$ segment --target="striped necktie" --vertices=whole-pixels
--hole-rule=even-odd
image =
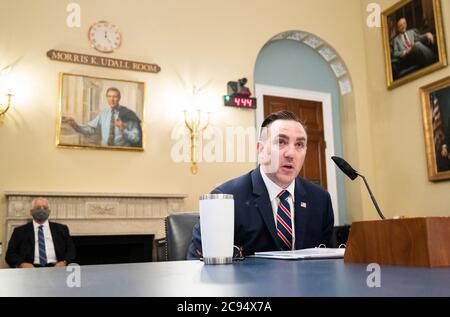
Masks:
[[[281,200],[278,207],[276,219],[277,219],[276,224],[278,240],[279,244],[283,250],[292,250],[292,221],[289,203],[288,203],[287,199],[289,196],[289,191],[283,190],[276,196]]]
[[[111,112],[111,117],[109,133],[108,141],[108,145],[112,146],[113,144],[114,146],[115,132],[115,110],[112,109]]]
[[[43,225],[40,225],[38,231],[38,235],[39,255],[39,261],[41,266],[46,266],[47,264],[47,258],[45,246],[45,241],[43,229]]]
[[[408,48],[408,49],[412,47],[413,46],[409,40],[406,33],[403,33],[404,41]]]

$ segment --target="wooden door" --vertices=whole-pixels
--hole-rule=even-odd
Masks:
[[[308,138],[307,149],[307,153],[303,167],[299,175],[308,180],[321,186],[326,189],[327,187],[325,153],[326,143],[324,137],[324,131],[322,107],[322,102],[271,96],[264,95],[264,118],[274,112],[285,110],[295,113],[305,125]]]

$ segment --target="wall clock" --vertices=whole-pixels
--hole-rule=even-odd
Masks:
[[[100,21],[95,23],[89,28],[88,35],[89,41],[92,47],[99,51],[103,53],[109,53],[113,52],[119,48],[121,44],[122,40],[122,36],[117,26],[106,21]]]

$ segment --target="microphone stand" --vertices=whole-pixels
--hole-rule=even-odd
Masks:
[[[367,181],[365,177],[362,175],[358,173],[358,177],[359,175],[363,180],[366,186],[371,198],[374,205],[378,213],[381,218],[381,219],[385,219],[385,218],[380,209],[373,194]]]

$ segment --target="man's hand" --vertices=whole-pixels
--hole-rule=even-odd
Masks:
[[[434,44],[434,37],[432,33],[429,32],[427,33],[426,34],[427,39],[430,44]]]
[[[124,128],[123,121],[120,119],[116,119],[115,122],[115,126],[121,130],[125,129]]]
[[[405,50],[405,54],[403,55],[405,56],[410,54],[413,48],[413,46],[410,47]]]
[[[20,268],[34,268],[33,264],[25,262],[24,262],[20,264],[19,267]]]
[[[441,146],[441,156],[445,158],[448,158],[449,154],[448,149],[446,144],[445,144]]]
[[[73,128],[75,128],[77,125],[76,121],[71,117],[63,117],[62,119],[62,123],[66,123],[70,125]]]
[[[65,267],[66,265],[66,261],[60,261],[56,263],[55,266],[56,267]]]

